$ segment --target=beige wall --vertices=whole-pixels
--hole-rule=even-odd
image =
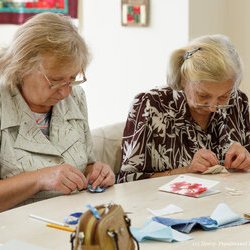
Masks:
[[[250,99],[250,26],[249,28],[250,20],[250,0],[189,0],[189,38],[191,39],[198,36],[206,34],[211,34],[222,33],[230,37],[233,42],[237,48],[242,58],[243,62],[245,66],[243,80],[241,84],[241,88],[248,96]]]

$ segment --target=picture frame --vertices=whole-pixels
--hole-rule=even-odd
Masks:
[[[122,26],[143,27],[144,25],[144,27],[149,25],[149,0],[121,0],[121,22]]]
[[[30,1],[24,0],[0,0],[0,24],[21,24],[31,17],[38,13],[47,12],[51,12],[58,13],[70,16],[73,18],[77,18],[78,6],[78,0],[52,0],[48,1],[44,0],[28,0]]]

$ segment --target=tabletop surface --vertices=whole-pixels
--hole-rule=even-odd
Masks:
[[[124,211],[129,212],[133,227],[141,227],[143,224],[151,215],[146,208],[159,209],[171,204],[181,207],[184,211],[181,213],[167,216],[172,218],[185,219],[203,216],[209,216],[219,203],[224,202],[235,212],[241,215],[250,212],[250,188],[249,181],[250,177],[250,173],[232,173],[212,175],[193,175],[193,176],[206,179],[220,181],[216,187],[222,192],[217,194],[200,198],[194,198],[158,191],[159,187],[177,177],[175,176],[169,176],[149,179],[121,184],[117,184],[109,188],[103,193],[90,193],[85,191],[73,195],[61,196],[9,210],[5,212],[0,213],[0,245],[14,239],[18,240],[48,249],[58,249],[62,250],[70,249],[70,233],[52,228],[46,227],[46,223],[32,219],[28,215],[33,214],[43,217],[62,222],[66,216],[73,212],[82,211],[84,207],[88,204],[95,206],[104,203],[113,202],[122,205]],[[168,243],[155,241],[146,241],[140,244],[141,249],[191,249],[250,249],[250,223],[245,225],[209,231],[196,230],[189,235],[194,239],[183,242]],[[229,193],[228,188],[236,189],[241,191],[235,196]]]

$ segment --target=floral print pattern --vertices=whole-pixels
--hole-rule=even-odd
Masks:
[[[169,87],[150,90],[151,91],[137,95],[134,100],[128,116],[123,136],[122,147],[122,163],[120,172],[118,176],[118,182],[123,182],[141,179],[148,178],[155,172],[160,172],[190,165],[194,155],[199,149],[204,148],[209,149],[214,152],[219,160],[221,165],[223,165],[225,154],[235,140],[243,145],[250,151],[250,136],[249,109],[247,96],[239,90],[235,90],[230,97],[229,103],[232,107],[214,112],[211,117],[210,121],[206,130],[202,129],[192,118],[186,99],[185,92],[173,90]]]

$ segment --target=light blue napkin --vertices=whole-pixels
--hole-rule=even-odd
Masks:
[[[163,241],[168,242],[181,241],[185,241],[193,238],[185,234],[179,232],[169,227],[157,222],[150,219],[150,220],[146,222],[142,228],[137,228],[131,227],[131,231],[134,237],[140,242],[148,239],[150,240]]]
[[[212,219],[217,221],[218,226],[219,226],[230,223],[234,221],[236,221],[240,219],[240,216],[231,210],[228,205],[224,203],[220,203],[215,209],[210,217]]]
[[[210,218],[216,221],[217,221],[218,226],[219,228],[223,228],[228,227],[241,225],[246,223],[250,223],[250,220],[240,217],[240,215],[232,211],[229,206],[225,203],[220,203],[213,212]]]

